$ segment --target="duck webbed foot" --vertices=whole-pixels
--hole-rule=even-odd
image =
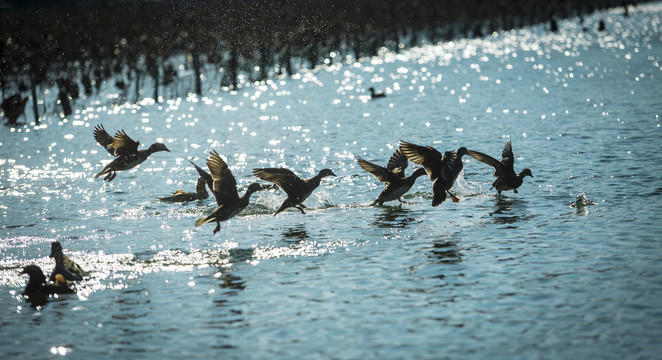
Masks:
[[[116,172],[114,171],[112,172],[111,172],[107,175],[105,175],[107,176],[103,179],[109,182],[113,180],[116,176]]]
[[[217,222],[217,225],[213,231],[213,233],[214,235],[220,231],[220,222]]]
[[[399,198],[398,201],[402,204],[413,204],[412,202],[408,202],[404,201],[403,200]]]
[[[448,192],[448,193],[450,196],[452,200],[452,201],[456,203],[460,201],[460,199],[454,195],[449,191]]]
[[[306,207],[302,205],[299,205],[294,208],[298,209],[302,214],[306,214],[305,213],[303,209]]]

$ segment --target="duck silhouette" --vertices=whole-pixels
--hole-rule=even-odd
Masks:
[[[95,175],[95,179],[105,174],[104,180],[111,181],[116,177],[116,172],[128,170],[137,166],[146,160],[151,154],[161,151],[171,151],[163,144],[158,142],[153,144],[146,150],[137,150],[140,142],[132,140],[123,130],[117,131],[114,137],[110,136],[101,124],[94,127],[94,137],[97,142],[107,150],[109,154],[117,158],[106,165],[102,171]]]
[[[50,257],[55,259],[56,264],[49,278],[51,282],[54,281],[57,274],[62,275],[66,280],[75,281],[81,281],[86,274],[84,270],[63,253],[63,249],[59,241],[51,242],[51,252]]]
[[[56,278],[56,283],[49,284],[46,282],[46,278],[41,268],[35,265],[26,265],[20,273],[21,274],[27,274],[29,277],[28,283],[25,288],[22,294],[34,305],[40,305],[46,302],[49,296],[59,294],[68,294],[75,293],[75,290],[70,287],[62,275],[58,274]]]
[[[492,157],[478,151],[468,150],[468,154],[477,160],[493,167],[495,171],[493,175],[498,178],[493,183],[491,189],[496,188],[499,196],[501,196],[501,192],[511,190],[515,193],[518,193],[517,189],[522,185],[524,177],[528,176],[533,177],[530,169],[524,168],[518,175],[514,170],[514,156],[512,150],[511,140],[509,138],[504,145],[502,151],[502,160],[499,161]]]
[[[400,149],[397,149],[391,157],[386,167],[383,167],[367,161],[359,156],[356,157],[356,161],[362,169],[376,177],[381,182],[386,184],[385,188],[371,205],[381,205],[385,202],[397,200],[401,203],[405,203],[400,198],[409,191],[414,184],[417,178],[426,174],[425,168],[418,168],[409,176],[405,176],[405,170],[408,165],[408,161]]]
[[[207,165],[209,169],[212,180],[212,192],[217,202],[218,208],[208,216],[198,219],[195,224],[196,227],[210,222],[214,222],[218,223],[212,234],[215,234],[220,231],[220,222],[228,220],[241,212],[248,206],[250,197],[255,192],[267,188],[259,183],[253,183],[249,185],[247,190],[243,196],[239,197],[236,186],[236,180],[226,163],[215,150],[212,150],[207,160]]]
[[[386,93],[385,95],[382,91],[376,91],[374,87],[370,87],[369,90],[371,94],[371,99],[383,98],[386,97]]]
[[[206,183],[205,178],[199,177],[196,186],[196,192],[186,192],[183,190],[178,190],[170,196],[157,198],[158,200],[168,202],[185,202],[197,200],[202,200],[208,198],[209,194],[206,189]]]
[[[260,179],[274,183],[286,193],[287,197],[279,208],[274,214],[274,216],[286,209],[290,207],[297,208],[303,215],[306,207],[302,204],[320,184],[322,178],[329,176],[337,176],[329,169],[322,169],[318,174],[311,178],[306,180],[302,179],[290,170],[282,168],[257,168],[253,170],[253,175]]]
[[[432,206],[436,207],[445,201],[447,192],[451,197],[454,202],[459,202],[458,198],[449,191],[451,189],[459,174],[463,170],[462,156],[467,154],[467,149],[461,146],[457,151],[446,151],[443,155],[437,150],[429,146],[426,147],[403,141],[400,141],[400,148],[405,156],[414,163],[423,166],[433,182],[433,195]]]

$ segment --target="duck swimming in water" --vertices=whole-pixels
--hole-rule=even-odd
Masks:
[[[417,168],[411,176],[405,176],[405,170],[408,165],[408,161],[400,149],[397,149],[390,159],[385,168],[365,160],[359,156],[356,157],[356,161],[362,169],[376,177],[381,182],[386,183],[386,188],[382,191],[378,197],[371,205],[381,205],[385,202],[396,200],[404,203],[400,198],[409,191],[414,184],[417,178],[426,174],[425,168]]]
[[[111,181],[115,178],[117,171],[121,171],[128,170],[137,166],[146,160],[151,154],[161,151],[169,151],[165,145],[161,143],[154,143],[146,150],[138,150],[139,142],[132,139],[122,130],[118,131],[113,138],[108,134],[102,125],[96,125],[94,131],[94,139],[109,152],[109,154],[117,158],[104,167],[102,171],[95,175],[95,179],[105,174],[104,180]]]
[[[509,138],[504,145],[502,151],[502,160],[499,161],[492,157],[483,153],[477,151],[469,150],[468,154],[477,160],[493,167],[495,171],[493,175],[498,178],[493,183],[491,189],[495,187],[500,197],[502,191],[512,190],[514,193],[518,193],[517,188],[522,185],[524,177],[528,176],[533,177],[530,169],[524,168],[518,175],[514,170],[514,156],[512,150],[511,140]]]
[[[297,208],[302,214],[306,213],[302,210],[306,207],[302,204],[320,184],[321,179],[328,176],[337,176],[329,169],[323,169],[316,175],[310,179],[304,180],[298,177],[295,173],[290,170],[282,168],[257,168],[253,170],[253,175],[263,180],[271,182],[277,185],[283,191],[287,194],[287,198],[274,214],[274,216],[286,209],[290,207]]]
[[[59,241],[51,242],[51,252],[50,257],[55,259],[56,264],[50,276],[50,281],[55,281],[58,274],[62,275],[66,280],[75,281],[81,281],[86,274],[84,270],[63,253],[63,249]]]
[[[27,297],[29,301],[36,305],[45,303],[50,295],[75,293],[74,289],[70,288],[63,276],[58,274],[56,283],[52,284],[48,284],[42,269],[35,265],[29,265],[24,267],[20,274],[26,274],[29,276],[29,280],[22,294]]]
[[[209,194],[206,189],[206,183],[205,178],[199,177],[196,186],[196,192],[186,192],[183,190],[178,190],[170,196],[157,198],[158,200],[168,202],[185,202],[197,200],[202,200],[208,198]]]
[[[425,147],[404,141],[401,141],[400,148],[403,153],[408,159],[416,164],[423,166],[433,182],[433,195],[432,206],[436,207],[445,201],[447,192],[451,197],[454,202],[459,202],[458,198],[449,191],[453,185],[459,174],[463,170],[462,156],[468,154],[466,147],[460,147],[457,151],[446,151],[443,155],[435,149],[429,146]]]
[[[265,189],[266,187],[257,183],[251,183],[243,196],[239,197],[236,186],[236,181],[228,166],[215,150],[212,150],[207,161],[207,165],[210,171],[212,180],[212,192],[217,202],[218,208],[208,216],[198,219],[195,224],[196,227],[211,222],[216,222],[217,225],[213,232],[215,235],[220,229],[220,222],[228,220],[241,212],[248,206],[250,197],[252,193]]]
[[[381,91],[377,92],[374,87],[370,87],[369,90],[371,94],[371,99],[383,98],[387,96],[382,92]]]

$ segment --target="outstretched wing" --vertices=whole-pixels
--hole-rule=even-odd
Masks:
[[[505,168],[513,172],[514,172],[514,156],[512,150],[512,146],[510,138],[509,140],[507,140],[503,147],[502,152],[502,163]]]
[[[367,172],[373,175],[381,182],[388,184],[392,182],[396,176],[395,174],[388,169],[365,160],[359,156],[356,156],[356,160],[360,167]]]
[[[219,205],[239,201],[239,198],[236,187],[236,181],[227,164],[226,163],[215,150],[212,150],[207,160],[207,165],[213,180],[213,191]]]
[[[126,134],[124,130],[119,130],[115,135],[112,142],[112,146],[115,150],[115,156],[122,156],[131,155],[137,153],[138,149],[139,142],[137,142],[132,139]]]
[[[390,159],[388,163],[386,168],[400,178],[405,176],[405,170],[408,166],[408,162],[407,157],[403,154],[401,149],[399,147],[394,153]]]
[[[263,180],[271,182],[277,185],[290,197],[296,197],[296,195],[300,189],[306,186],[306,183],[290,170],[282,168],[258,168],[253,170],[253,175]]]
[[[495,169],[494,177],[501,173],[503,166],[501,162],[490,156],[486,154],[476,151],[468,150],[468,154],[475,159],[488,165]]]
[[[425,147],[403,141],[401,141],[400,148],[405,156],[411,161],[418,165],[423,166],[433,182],[440,176],[442,162],[442,153],[431,147]]]
[[[115,150],[113,146],[113,138],[104,128],[102,124],[97,124],[94,129],[94,137],[98,144],[99,144],[103,147],[108,151],[110,155],[115,156]]]
[[[200,177],[200,178],[204,180],[207,186],[212,193],[216,200],[217,204],[217,205],[221,205],[220,200],[217,196],[217,194],[214,189],[213,180],[212,176],[206,171],[200,167],[198,166],[190,160],[189,161],[196,169]]]

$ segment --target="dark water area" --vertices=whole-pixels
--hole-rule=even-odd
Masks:
[[[543,24],[481,38],[418,46],[397,53],[386,50],[362,61],[336,64],[261,83],[244,82],[239,91],[216,91],[156,103],[147,96],[140,103],[115,105],[118,91],[110,85],[80,102],[71,116],[0,129],[0,353],[6,358],[215,358],[486,358],[656,358],[660,352],[662,279],[659,214],[662,210],[662,157],[659,153],[662,55],[662,4],[640,5],[625,18],[621,9],[596,13],[581,25],[576,19],[559,22],[559,33],[549,33]],[[453,190],[461,200],[431,207],[432,185],[428,177],[420,177],[401,205],[369,206],[384,187],[355,163],[355,155],[385,165],[401,139],[446,151],[462,146],[498,157],[506,140],[512,140],[516,171],[529,167],[535,177],[527,177],[517,193],[506,192],[499,198],[491,187],[492,169],[468,156]],[[211,149],[225,157],[242,193],[253,180],[252,168],[284,166],[307,178],[328,167],[338,176],[326,178],[306,202],[306,215],[292,209],[272,217],[285,197],[279,190],[254,193],[250,206],[212,235],[214,223],[195,228],[195,221],[216,209],[213,198],[185,203],[169,203],[156,200],[179,189],[193,191],[198,175],[187,159],[202,165]],[[34,308],[21,294],[28,278],[18,273],[25,265],[36,264],[49,273],[55,263],[48,257],[53,240],[62,243],[65,253],[90,273],[77,285],[77,294],[62,295]],[[112,158],[93,140],[93,127],[101,122],[108,131],[123,129],[145,148],[156,140],[165,143],[171,152],[160,152],[108,183],[94,177]],[[385,92],[386,98],[370,100],[369,86]],[[607,31],[593,31],[603,18]]]

